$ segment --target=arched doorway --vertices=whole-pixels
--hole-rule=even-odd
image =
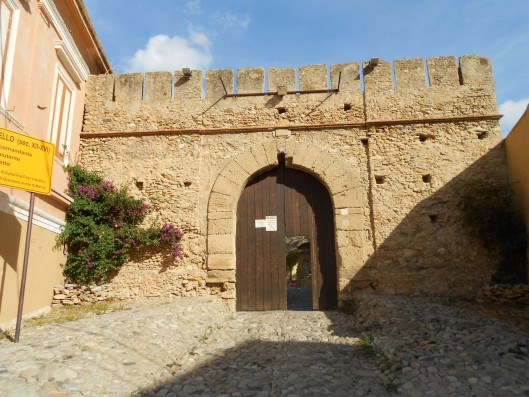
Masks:
[[[237,210],[236,241],[236,300],[237,310],[283,310],[289,308],[288,287],[304,291],[298,291],[304,293],[309,290],[309,309],[331,309],[337,306],[337,280],[334,219],[333,206],[328,192],[318,180],[309,174],[295,169],[286,168],[282,161],[277,167],[257,176],[248,182],[238,201]],[[300,251],[299,264],[287,261],[287,253],[292,253],[295,249]],[[296,277],[292,274],[295,268]]]

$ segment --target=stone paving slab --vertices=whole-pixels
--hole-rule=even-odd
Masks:
[[[356,314],[352,316],[337,312],[290,311],[230,313],[220,300],[211,297],[179,298],[166,302],[137,303],[134,308],[67,323],[24,329],[19,345],[0,340],[0,396],[42,396],[65,397],[88,396],[291,396],[498,396],[529,395],[529,334],[494,321],[445,304],[440,299],[368,296],[360,297]]]

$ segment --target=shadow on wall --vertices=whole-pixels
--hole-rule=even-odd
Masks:
[[[18,275],[18,271],[22,266],[22,259],[19,255],[22,233],[22,226],[15,216],[11,213],[0,211],[0,236],[2,236],[0,243],[0,264],[1,268],[0,279],[0,318],[7,305],[13,305],[11,301],[15,293],[18,299],[19,285],[13,286],[12,279],[18,280],[19,278],[12,275]],[[4,210],[9,208],[9,198],[7,194],[0,192],[0,205]],[[15,291],[8,290],[8,284],[11,289],[15,287]]]
[[[374,217],[376,221],[376,240],[379,244],[375,252],[353,278],[348,287],[351,293],[357,291],[379,293],[440,295],[447,296],[474,297],[481,287],[489,283],[497,271],[502,260],[497,249],[485,246],[481,241],[475,228],[464,225],[462,220],[464,215],[462,209],[464,198],[480,194],[479,187],[486,185],[492,186],[509,185],[503,142],[501,142],[458,175],[432,194],[414,206],[394,229],[390,229],[391,219],[385,219],[383,215],[392,214],[392,208],[385,198],[395,192],[390,175],[375,181],[373,189]],[[423,191],[427,192],[435,182],[435,175],[424,174],[423,179]]]

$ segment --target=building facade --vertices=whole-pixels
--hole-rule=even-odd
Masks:
[[[68,181],[62,167],[76,156],[79,145],[79,133],[82,127],[86,81],[90,74],[102,74],[112,72],[81,0],[0,0],[1,36],[0,127],[54,143],[56,148],[51,195],[37,195],[31,245],[24,314],[36,313],[50,306],[53,294],[53,285],[63,283],[61,264],[65,263],[63,251],[54,249],[55,238],[64,223],[65,211],[71,200],[65,193]],[[16,317],[20,286],[29,201],[29,193],[0,185],[0,324],[12,320]]]
[[[122,297],[173,295],[219,294],[231,305],[240,309],[283,308],[287,276],[285,268],[285,238],[296,236],[308,237],[311,248],[313,307],[334,307],[339,300],[348,300],[356,290],[388,293],[472,296],[489,281],[500,259],[483,247],[474,232],[462,223],[461,200],[481,183],[504,183],[508,177],[490,60],[472,55],[459,58],[451,57],[368,62],[279,69],[265,69],[208,70],[204,83],[201,70],[94,76],[89,77],[79,161],[86,167],[100,172],[150,205],[152,213],[145,223],[173,222],[184,230],[184,258],[173,262],[156,255],[147,259],[140,257],[125,266],[113,281],[115,293]]]

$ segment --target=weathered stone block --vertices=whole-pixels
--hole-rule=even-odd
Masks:
[[[244,169],[235,161],[230,161],[226,167],[223,170],[220,175],[233,183],[238,187],[242,187],[248,178],[250,174]]]
[[[236,184],[222,175],[219,175],[215,181],[215,182],[211,191],[215,192],[230,196],[238,196],[240,192],[240,186]]]
[[[275,140],[268,140],[270,141],[266,141],[262,142],[262,143],[265,153],[267,160],[267,164],[270,165],[277,165],[278,163],[278,154],[276,142]]]
[[[424,60],[421,58],[414,58],[416,59],[396,60],[394,63],[395,71],[396,87],[397,89],[406,88],[426,88],[426,77],[424,65]]]
[[[237,74],[237,94],[248,93],[264,93],[264,68],[244,68],[242,69],[238,69]]]
[[[290,136],[280,136],[276,138],[276,145],[278,156],[281,152],[281,154],[285,154],[287,151],[287,147],[286,143],[289,137]]]
[[[234,217],[235,216],[235,212],[233,211],[220,212],[216,211],[211,211],[209,212],[208,213],[208,220],[223,219],[229,219]]]
[[[235,271],[233,270],[211,270],[207,272],[207,276],[206,283],[210,284],[214,284],[228,282],[235,282]]]
[[[209,207],[210,211],[216,211],[214,212],[223,211],[229,211],[233,210],[235,197],[230,196],[214,192],[210,195],[209,202]]]
[[[364,82],[364,88],[366,92],[371,91],[384,91],[393,89],[393,83],[391,66],[390,62],[380,60],[377,66],[369,66],[368,62],[363,62]]]
[[[249,175],[251,175],[259,169],[260,167],[255,158],[250,151],[246,151],[233,158],[234,161]]]
[[[207,71],[206,76],[206,99],[210,101],[215,101],[221,98],[226,94],[233,94],[234,90],[234,75],[233,70],[229,69],[224,69],[220,70],[213,70]]]
[[[438,86],[460,86],[459,75],[455,57],[450,56],[448,57],[435,57],[427,59],[428,74],[431,87]]]
[[[251,152],[258,165],[258,168],[261,169],[266,167],[269,166],[268,158],[266,152],[266,150],[261,143],[257,145],[253,145],[250,149]]]
[[[124,74],[116,75],[114,79],[115,84],[114,89],[115,102],[121,102],[125,103],[130,102],[138,102],[142,100],[143,92],[143,83],[144,77],[142,73],[135,73],[131,74]]]
[[[363,207],[364,205],[363,195],[361,193],[360,189],[351,189],[346,191],[338,193],[333,196],[333,200],[335,208],[340,207]]]
[[[225,234],[223,235],[208,235],[208,255],[215,254],[235,254],[235,236],[232,234]]]
[[[335,215],[348,215],[352,213],[357,213],[356,210],[357,210],[356,208],[346,207],[339,207],[334,210]],[[352,211],[353,209],[354,211],[354,212]]]
[[[285,149],[284,153],[288,161],[292,161],[292,159],[293,155],[297,152],[301,153],[301,149],[300,148],[299,152],[297,148],[301,145],[297,142],[296,141],[291,139],[287,139],[284,143],[285,145]],[[296,157],[300,155],[298,154],[297,153]]]
[[[348,297],[345,299],[348,299],[352,298],[351,288],[351,280],[348,278],[343,277],[339,277],[338,281],[338,285],[339,297]]]
[[[113,101],[114,97],[114,75],[110,74],[106,74],[102,75],[89,75],[88,79],[88,83],[92,91],[97,92],[98,98],[108,102]]]
[[[145,90],[144,101],[158,104],[163,103],[168,103],[171,101],[172,89],[172,74],[169,72],[151,72],[145,74]]]
[[[320,160],[313,163],[312,169],[314,173],[320,176],[327,184],[332,181],[337,179],[346,173],[346,169],[342,166],[343,162],[331,155],[326,155]]]
[[[175,71],[174,76],[174,98],[176,102],[183,99],[198,99],[202,98],[202,71],[198,70],[191,70],[192,75],[189,77],[184,77],[183,72],[181,71]]]
[[[333,65],[331,67],[331,89],[338,89],[338,83],[340,83],[340,92],[345,91],[360,91],[360,81],[359,64],[355,62],[353,63],[345,63]],[[341,71],[341,77],[339,76]]]
[[[281,137],[290,137],[291,135],[291,131],[287,129],[277,129],[275,130],[274,131],[274,137],[278,138]]]
[[[362,247],[364,242],[364,238],[362,232],[358,231],[342,231],[338,230],[336,233],[336,243],[337,247],[352,247],[350,246],[358,247]]]
[[[342,175],[327,182],[329,189],[331,194],[336,194],[352,189],[356,188],[360,183],[357,176],[358,172],[356,172],[349,170]]]
[[[208,222],[208,234],[228,234],[235,233],[235,224],[233,219],[210,219]]]
[[[292,68],[285,68],[281,69],[273,68],[268,68],[268,92],[276,92],[279,86],[286,86],[288,91],[296,91],[296,71]]]
[[[469,56],[464,56],[459,59],[462,79],[462,83],[465,85],[472,86],[490,88],[492,92],[494,89],[492,69],[490,60],[491,59],[474,55],[467,55]]]
[[[313,165],[318,161],[320,161],[324,156],[320,156],[323,152],[312,145],[302,144],[295,145],[293,153],[292,152],[290,157],[292,158],[292,164],[300,168],[303,168],[308,170],[312,170]]]
[[[375,269],[362,267],[362,268],[358,269],[354,275],[353,277],[355,281],[374,281],[376,276],[376,271]]]
[[[236,256],[232,254],[209,254],[208,256],[207,265],[209,270],[234,270],[236,267]]]
[[[338,247],[338,255],[342,261],[341,267],[342,275],[347,274],[347,278],[353,275],[359,269],[365,265],[364,261],[364,257],[363,246],[360,244],[356,245],[350,245]]]
[[[348,215],[335,215],[336,229],[339,230],[355,230],[359,231],[364,229],[364,221],[363,217],[358,214],[352,214]]]
[[[327,65],[310,65],[299,68],[300,86],[300,91],[309,90],[323,90],[328,89],[328,82]]]

